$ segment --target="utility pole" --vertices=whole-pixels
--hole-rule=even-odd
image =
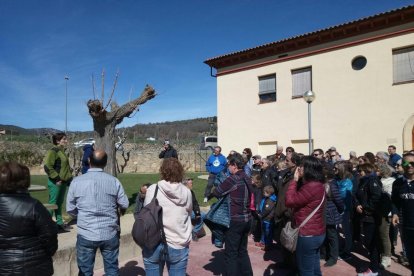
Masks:
[[[67,119],[68,103],[68,82],[69,78],[67,75],[64,77],[66,86],[65,95],[65,134],[67,134],[67,121],[68,117]]]

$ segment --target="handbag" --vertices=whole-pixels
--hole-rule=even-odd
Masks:
[[[281,243],[288,251],[293,252],[296,250],[297,241],[299,232],[299,229],[305,225],[308,222],[321,206],[324,201],[325,197],[325,192],[323,196],[323,197],[318,207],[302,222],[298,228],[293,228],[290,221],[287,222],[285,226],[282,230],[280,236],[280,241]]]

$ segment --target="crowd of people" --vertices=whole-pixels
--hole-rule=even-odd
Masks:
[[[339,259],[348,261],[355,256],[351,252],[362,247],[370,265],[357,267],[357,275],[378,275],[380,271],[391,266],[391,255],[396,255],[395,248],[399,231],[403,250],[398,257],[399,262],[413,269],[414,189],[414,151],[405,152],[402,157],[396,153],[396,146],[390,145],[387,152],[381,151],[375,154],[368,152],[358,157],[352,150],[348,156],[343,156],[333,146],[326,151],[316,148],[309,157],[297,152],[291,147],[287,147],[284,155],[282,146],[277,146],[275,154],[263,158],[257,154],[253,156],[250,148],[245,148],[242,153],[243,163],[239,166],[244,176],[251,179],[251,191],[255,196],[255,210],[251,212],[250,232],[256,245],[266,250],[279,247],[285,260],[277,266],[296,268],[299,275],[321,275],[320,259],[325,259],[324,267],[335,266]],[[227,190],[233,191],[231,211],[240,207],[242,189],[233,187],[243,186],[237,178],[231,182],[227,179],[218,183],[212,194],[220,195]],[[288,222],[299,229],[296,251],[292,253],[281,245],[280,234]],[[227,158],[228,162],[225,172],[231,179],[230,161],[237,153],[232,150]],[[217,146],[209,160],[217,160],[222,149]],[[206,169],[210,172],[209,182],[215,183],[214,176],[210,171],[211,162],[207,160]],[[244,198],[244,211],[249,210],[248,198]],[[239,267],[247,260],[240,258]],[[269,208],[273,212],[269,221]],[[206,191],[210,189],[211,184],[207,184]],[[274,234],[272,239],[268,239],[270,233]],[[243,214],[240,210],[238,219]]]
[[[354,151],[345,157],[332,147],[325,151],[316,148],[310,156],[295,152],[294,148],[277,146],[275,153],[264,158],[253,154],[250,148],[244,148],[242,152],[231,151],[226,158],[218,145],[206,162],[206,169],[209,174],[203,200],[207,204],[214,197],[219,199],[207,214],[201,211],[195,194],[192,190],[193,179],[187,177],[175,149],[166,141],[159,157],[163,159],[160,168],[160,181],[155,184],[145,183],[139,189],[136,199],[135,214],[139,213],[155,196],[163,210],[162,217],[165,241],[153,248],[143,248],[142,253],[146,275],[161,275],[165,264],[170,275],[186,275],[190,242],[206,236],[204,221],[213,234],[212,242],[218,247],[224,247],[225,266],[222,271],[223,275],[253,275],[247,246],[250,236],[258,247],[265,251],[280,249],[284,258],[277,266],[288,268],[298,275],[321,275],[320,260],[324,258],[326,267],[334,266],[339,259],[348,260],[354,257],[352,253],[359,247],[364,249],[369,262],[369,266],[357,267],[357,275],[379,275],[380,271],[390,266],[399,232],[403,249],[398,260],[413,270],[414,258],[414,151],[404,153],[402,157],[396,153],[396,146],[390,145],[387,152],[367,153],[358,157]],[[28,193],[30,174],[28,168],[15,162],[0,163],[0,208],[2,212],[0,228],[1,259],[6,261],[0,268],[0,274],[39,275],[53,275],[52,255],[57,251],[57,233],[72,230],[62,220],[62,206],[67,188],[66,212],[77,219],[77,262],[80,275],[93,275],[95,257],[98,247],[103,257],[105,275],[119,275],[118,257],[119,253],[120,217],[130,205],[122,185],[117,178],[104,172],[108,157],[104,151],[99,149],[88,149],[87,168],[83,174],[72,179],[72,173],[64,150],[68,142],[65,133],[53,134],[53,148],[48,151],[45,160],[45,170],[48,176],[49,203],[57,207],[48,210]],[[288,224],[299,229],[296,250],[283,247],[280,234]],[[219,215],[220,221],[216,222],[213,213],[221,208],[228,208]]]

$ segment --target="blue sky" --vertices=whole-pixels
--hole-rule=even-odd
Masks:
[[[68,130],[93,130],[92,121],[88,114],[86,102],[93,97],[91,77],[95,76],[96,90],[101,94],[101,71],[105,69],[105,96],[109,97],[117,69],[120,75],[114,97],[119,105],[139,95],[146,84],[152,85],[158,93],[157,97],[143,105],[133,118],[127,118],[120,126],[130,126],[138,123],[161,122],[212,116],[216,116],[216,79],[210,76],[210,69],[203,61],[210,58],[340,24],[411,4],[414,1],[382,0],[346,0],[338,1],[282,0],[278,1],[252,0],[227,1],[211,0],[207,1],[191,0],[172,1],[96,0],[52,0],[2,0],[0,6],[0,124],[11,124],[27,128],[48,127],[65,130],[65,75],[69,76],[68,87]]]

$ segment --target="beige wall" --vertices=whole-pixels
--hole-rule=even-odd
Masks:
[[[403,130],[406,124],[414,114],[414,83],[393,85],[392,49],[414,45],[414,33],[404,35],[394,37],[333,51],[221,76],[217,77],[218,132],[219,140],[225,154],[232,149],[240,151],[245,147],[251,147],[253,152],[263,155],[274,153],[274,144],[285,146],[292,146],[300,152],[308,153],[308,144],[303,142],[308,138],[307,117],[307,105],[302,98],[292,99],[292,85],[291,70],[311,66],[313,89],[317,97],[312,104],[312,121],[314,148],[326,149],[335,145],[340,152],[347,157],[350,150],[355,150],[359,156],[368,151],[386,150],[389,144],[396,144],[398,153],[403,151]],[[258,105],[258,77],[276,72],[277,86],[277,102]],[[367,66],[359,71],[352,70],[351,59],[362,54],[367,58]],[[404,143],[407,150],[408,143]]]

